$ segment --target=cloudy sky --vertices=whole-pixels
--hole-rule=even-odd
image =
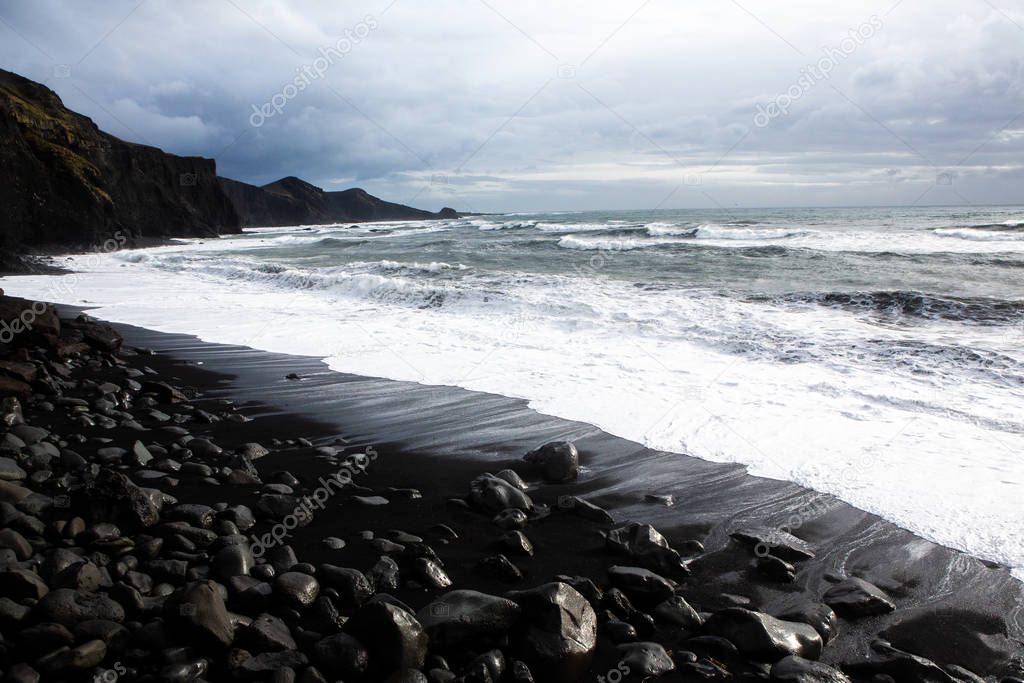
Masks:
[[[111,134],[183,154],[214,156],[223,175],[259,184],[295,174],[330,190],[358,186],[393,200],[434,208],[444,205],[481,211],[678,207],[1024,203],[1024,0],[862,0],[856,3],[786,0],[354,0],[327,2],[268,0],[152,0],[94,3],[47,0],[6,0],[0,7],[0,65],[51,86],[71,108],[86,114]]]

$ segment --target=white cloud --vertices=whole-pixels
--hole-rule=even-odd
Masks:
[[[911,202],[928,190],[926,202],[1021,202],[1021,121],[1011,124],[1024,98],[1023,14],[979,2],[866,0],[842,5],[800,0],[649,2],[502,0],[472,1],[356,0],[344,3],[260,1],[215,4],[204,9],[157,0],[89,6],[55,0],[14,0],[0,10],[0,46],[3,66],[49,83],[72,105],[126,138],[127,128],[174,152],[216,155],[223,173],[259,183],[292,173],[329,188],[354,182],[391,199],[491,209],[646,207],[670,198],[670,206]],[[762,128],[753,125],[758,104],[766,104],[798,83],[803,72],[875,15],[883,26],[794,102],[789,112]],[[351,34],[369,16],[377,24],[257,131],[248,126],[252,108],[272,99],[325,49]],[[956,172],[955,186],[927,187],[940,172]],[[52,64],[71,64],[71,78],[52,79]],[[699,190],[678,183],[697,172],[703,177]],[[453,178],[447,186],[428,179],[439,174]]]

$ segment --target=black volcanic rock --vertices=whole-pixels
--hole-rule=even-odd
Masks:
[[[221,185],[231,200],[244,227],[256,227],[398,220],[417,220],[455,218],[459,215],[448,207],[438,214],[382,200],[358,188],[336,191],[326,191],[296,177],[290,176],[263,186],[257,186],[226,178],[220,178]]]
[[[56,247],[113,250],[147,237],[209,236],[239,231],[238,215],[217,180],[215,162],[208,158],[175,156],[153,147],[127,142],[101,131],[91,119],[67,109],[55,93],[42,85],[0,69],[0,174],[5,180],[0,186],[0,201],[6,213],[0,233],[0,253],[5,255],[3,266],[13,266],[11,256],[23,247],[35,248]]]

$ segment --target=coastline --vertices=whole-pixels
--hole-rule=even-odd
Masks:
[[[986,675],[1007,675],[1012,642],[1004,641],[1005,653],[999,653],[1000,631],[1019,642],[1024,634],[1024,587],[1005,570],[930,542],[839,501],[789,483],[749,476],[741,466],[715,464],[684,456],[650,450],[587,425],[535,413],[524,401],[447,387],[435,387],[335,373],[317,359],[262,352],[237,346],[204,343],[188,335],[159,333],[125,325],[114,325],[129,345],[153,348],[181,375],[201,386],[209,398],[233,398],[242,407],[259,405],[254,414],[279,420],[305,419],[352,438],[357,445],[373,444],[383,455],[370,470],[366,484],[369,488],[413,486],[422,489],[425,497],[406,512],[387,507],[388,528],[401,528],[426,514],[421,526],[447,521],[447,498],[464,495],[474,475],[520,465],[523,453],[551,440],[573,440],[580,450],[584,473],[575,484],[531,486],[530,496],[557,509],[560,496],[580,496],[609,510],[617,523],[629,520],[653,524],[675,548],[698,539],[707,550],[689,565],[694,576],[682,582],[681,593],[701,612],[742,605],[778,614],[801,602],[817,601],[838,575],[860,576],[884,589],[895,599],[897,610],[891,614],[843,622],[839,636],[827,647],[821,661],[838,665],[866,659],[876,635],[941,664],[959,664]],[[609,562],[595,529],[582,535],[576,515],[554,515],[527,530],[539,551],[534,560],[515,560],[527,577],[522,585],[533,585],[556,574],[600,574]],[[749,569],[750,549],[728,538],[731,531],[748,526],[789,527],[793,514],[801,519],[792,532],[812,545],[817,558],[800,563],[795,583],[769,583]],[[461,581],[500,594],[507,585],[485,580],[469,569],[484,553],[494,530],[485,528],[448,564],[457,589]],[[321,535],[337,533],[326,513],[296,534],[295,547],[312,553]],[[674,506],[645,500],[646,494],[674,495]],[[631,470],[643,459],[645,482],[632,480]],[[372,556],[356,554],[352,566],[372,565]],[[560,548],[556,559],[540,551],[551,544]],[[289,468],[304,471],[312,463],[292,462]],[[211,371],[221,378],[217,381],[196,377]],[[417,608],[416,595],[398,595]],[[345,523],[349,534],[362,527]],[[300,380],[284,379],[294,372]]]

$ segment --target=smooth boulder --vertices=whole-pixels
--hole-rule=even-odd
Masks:
[[[522,624],[515,632],[519,654],[540,679],[553,681],[575,681],[582,677],[591,664],[597,640],[597,617],[592,607],[580,593],[565,583],[553,582],[528,590],[511,592],[507,595],[523,609]]]
[[[431,645],[443,648],[454,648],[466,643],[481,647],[481,643],[490,642],[505,635],[516,623],[520,616],[521,610],[518,604],[512,600],[471,590],[455,590],[443,595],[419,611],[416,617],[429,636]]]
[[[579,454],[575,445],[570,442],[563,441],[548,443],[527,453],[523,459],[539,472],[544,480],[549,483],[566,483],[578,479],[580,463]]]
[[[814,661],[820,657],[823,647],[821,636],[810,625],[794,622],[786,622],[766,614],[741,608],[728,608],[712,614],[704,624],[704,633],[721,637],[731,642],[744,656],[757,661],[771,663],[790,655],[797,655]]]

